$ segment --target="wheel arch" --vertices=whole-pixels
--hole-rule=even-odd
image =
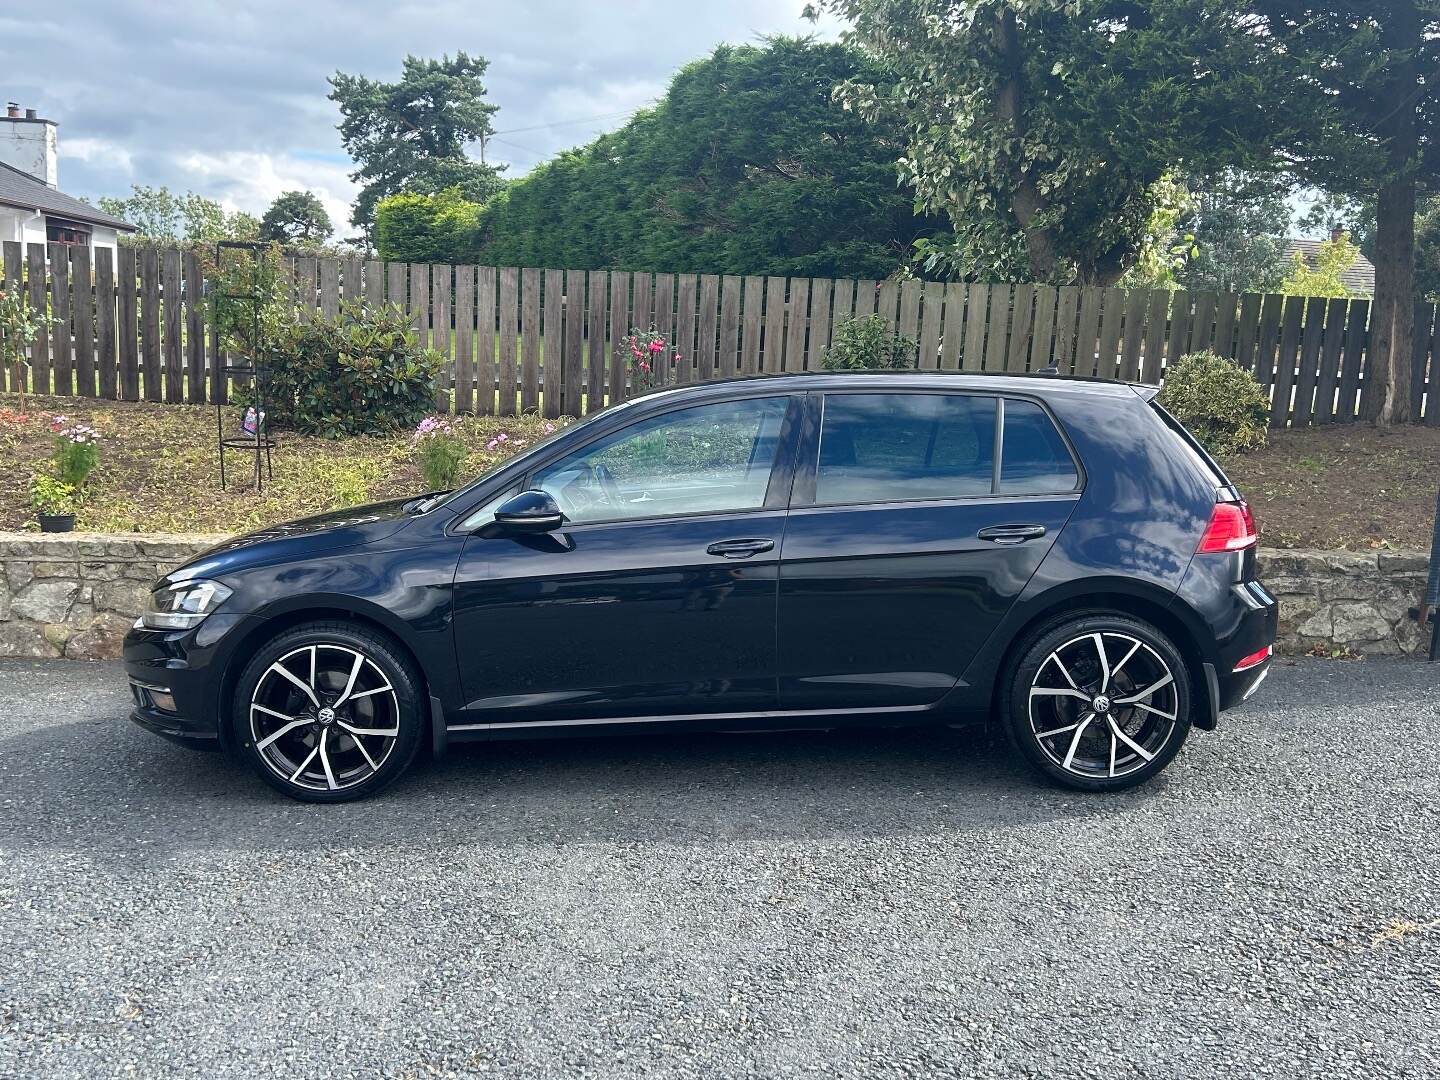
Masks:
[[[1150,623],[1172,640],[1185,663],[1190,680],[1192,701],[1192,725],[1208,731],[1215,727],[1215,710],[1211,699],[1213,678],[1206,674],[1208,658],[1202,647],[1198,619],[1181,600],[1158,588],[1152,588],[1129,581],[1100,581],[1089,581],[1078,589],[1056,589],[1036,599],[1026,612],[1024,620],[1010,633],[996,665],[990,701],[991,714],[1002,707],[1010,676],[1022,650],[1045,626],[1086,613],[1114,612],[1131,616]]]
[[[435,716],[436,680],[419,654],[392,623],[394,619],[381,609],[327,601],[315,603],[308,598],[304,604],[289,605],[249,620],[244,633],[231,648],[218,684],[217,712],[220,741],[223,749],[232,750],[230,707],[240,677],[249,661],[264,642],[305,623],[331,621],[350,623],[381,635],[411,662],[420,679],[422,693],[431,703],[430,724],[444,726],[443,709]],[[433,730],[431,744],[435,746]]]

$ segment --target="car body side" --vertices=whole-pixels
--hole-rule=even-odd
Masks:
[[[1192,666],[1196,725],[1206,728],[1256,680],[1228,675],[1236,661],[1275,639],[1276,606],[1254,579],[1254,550],[1194,557],[1216,499],[1215,477],[1175,448],[1175,436],[1147,403],[1148,392],[1122,384],[1042,378],[906,374],[902,375],[778,376],[719,382],[657,393],[614,407],[511,462],[434,509],[416,515],[397,502],[310,519],[219,545],[163,579],[212,578],[235,589],[225,606],[191,631],[133,630],[125,644],[126,667],[133,683],[171,687],[178,705],[175,715],[138,704],[134,718],[146,728],[186,743],[226,743],[237,672],[264,640],[300,622],[333,617],[371,623],[397,639],[417,663],[432,704],[433,745],[441,748],[449,738],[547,735],[543,728],[501,730],[471,723],[454,626],[455,577],[472,530],[461,526],[472,513],[549,462],[632,421],[669,409],[752,396],[787,395],[804,400],[835,392],[967,392],[1034,401],[1050,412],[1083,468],[1081,489],[1064,497],[1068,513],[1048,549],[945,693],[919,707],[883,715],[831,716],[775,710],[736,723],[724,712],[678,720],[668,728],[833,726],[845,722],[951,722],[990,713],[1017,645],[1035,628],[1060,615],[1096,608],[1120,610],[1146,618],[1174,639]],[[815,449],[815,414],[801,413],[807,422],[787,429],[775,476],[792,514],[806,510],[787,498]],[[553,632],[532,644],[537,649],[565,648],[565,629],[558,616]],[[894,506],[897,522],[913,504]]]

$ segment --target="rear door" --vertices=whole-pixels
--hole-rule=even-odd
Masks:
[[[918,707],[933,703],[951,689],[1044,558],[1080,496],[1082,472],[1048,412],[1036,401],[962,392],[856,390],[814,395],[781,558],[778,610],[779,695],[783,710]]]

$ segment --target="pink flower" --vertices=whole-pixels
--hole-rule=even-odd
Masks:
[[[646,361],[641,361],[638,366],[642,372],[650,372],[650,366]]]
[[[665,343],[662,339],[658,339],[651,342],[649,346],[649,351],[652,353],[663,351]]]
[[[677,351],[673,354],[672,362],[679,362],[683,359],[681,353]]]

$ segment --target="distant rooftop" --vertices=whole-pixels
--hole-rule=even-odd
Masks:
[[[48,214],[94,225],[108,226],[126,232],[136,232],[136,227],[116,217],[104,213],[79,199],[64,194],[25,172],[0,161],[0,205],[40,211]]]
[[[1373,295],[1375,287],[1375,267],[1364,255],[1357,252],[1356,259],[1341,275],[1341,281],[1350,292],[1356,294]],[[1308,267],[1315,269],[1322,245],[1327,241],[1295,238],[1285,241],[1283,256],[1288,266],[1296,253],[1301,255]]]

